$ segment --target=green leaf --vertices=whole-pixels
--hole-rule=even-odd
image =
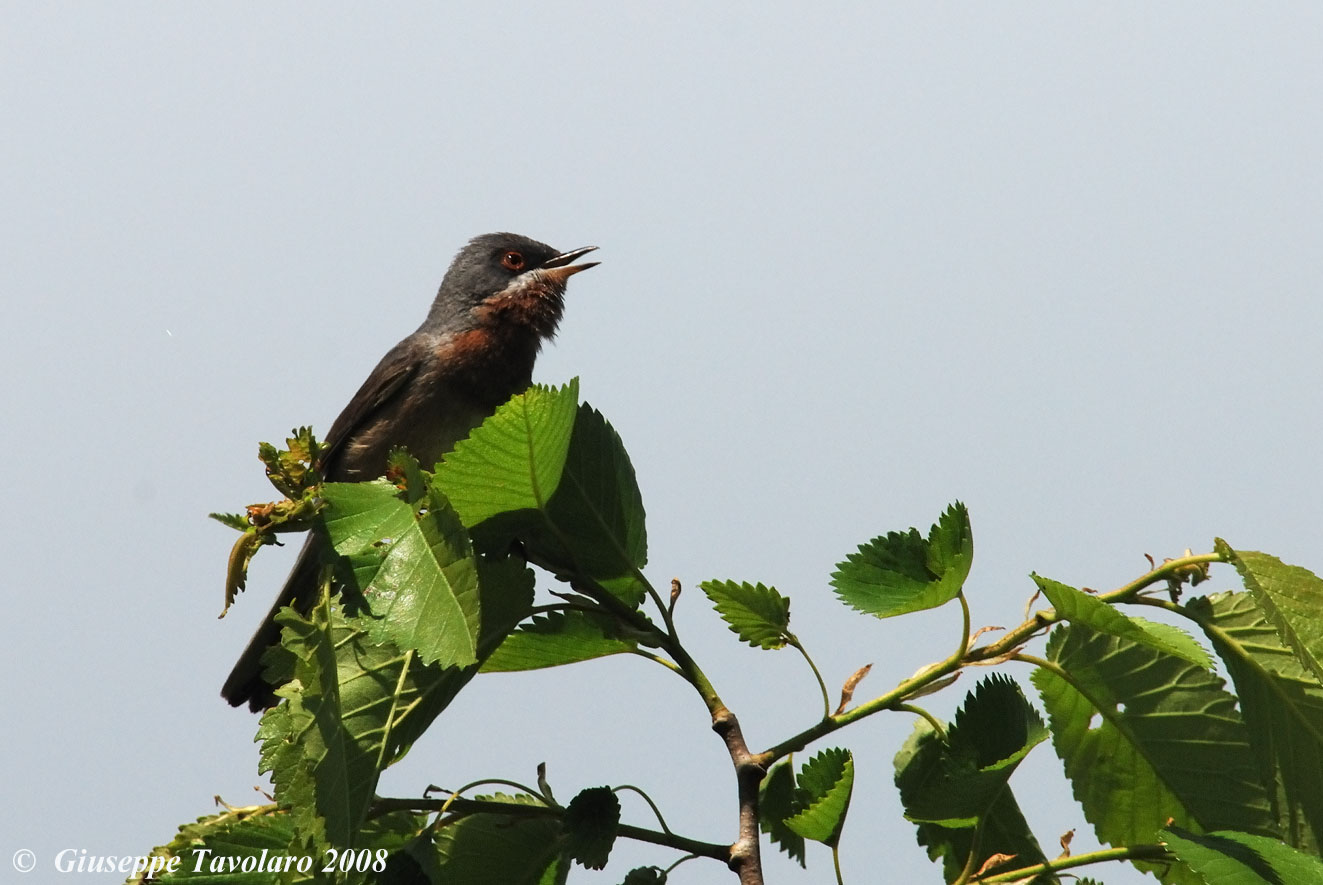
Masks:
[[[1244,726],[1236,712],[1234,698],[1223,690],[1221,680],[1207,670],[1139,643],[1099,633],[1079,623],[1054,629],[1047,648],[1047,658],[1069,675],[1069,682],[1053,670],[1040,668],[1031,676],[1047,708],[1055,747],[1078,800],[1101,841],[1116,846],[1150,842],[1167,822],[1197,830],[1236,829],[1272,835],[1273,825],[1268,800],[1259,781]],[[1153,864],[1139,863],[1140,869],[1158,869]]]
[[[1025,819],[1007,782],[1020,761],[1047,736],[1046,726],[1013,680],[997,674],[982,681],[966,698],[944,740],[922,719],[917,722],[914,733],[895,758],[896,782],[907,817],[916,822],[918,843],[927,847],[929,858],[942,861],[946,880],[958,877],[972,852],[977,852],[974,867],[979,870],[994,855],[1014,856],[1014,865],[1025,868],[1047,860]],[[1033,881],[1056,881],[1050,877],[1041,877]]]
[[[805,839],[786,825],[785,821],[796,813],[794,801],[796,787],[792,759],[787,757],[775,763],[769,770],[760,787],[760,827],[785,853],[798,862],[801,867],[805,867]]]
[[[189,883],[193,885],[260,885],[314,880],[330,859],[322,847],[303,841],[290,814],[280,812],[251,814],[226,811],[182,827],[176,839],[153,854],[177,858],[176,872],[150,881]],[[337,871],[333,880],[341,885],[398,885],[402,880],[390,876],[391,863],[416,840],[428,822],[427,817],[402,810],[374,818],[364,827],[358,850],[352,858],[354,870]],[[311,872],[299,873],[296,866],[304,857]],[[143,880],[135,876],[129,882],[138,884]],[[288,863],[290,870],[280,872]]]
[[[578,379],[560,388],[536,385],[502,405],[451,452],[437,469],[436,478],[465,524],[470,528],[502,513],[543,509],[560,484],[575,421],[578,402]]]
[[[1312,672],[1316,680],[1323,681],[1323,580],[1303,567],[1287,565],[1275,557],[1262,553],[1234,550],[1221,539],[1216,539],[1215,550],[1235,566],[1245,585],[1287,646],[1293,651],[1302,664]]]
[[[423,485],[411,503],[386,483],[326,484],[323,493],[329,503],[325,526],[338,553],[352,559],[355,588],[370,611],[367,627],[374,641],[392,643],[402,650],[417,650],[422,663],[464,667],[476,663],[481,617],[479,602],[477,561],[466,534],[449,502],[438,492]]]
[[[999,797],[1006,791],[1010,776],[1031,749],[1047,738],[1047,728],[1014,681],[1000,674],[985,678],[966,698],[943,742],[937,742],[925,754],[914,753],[908,770],[896,777],[907,819],[953,828],[972,827],[987,816]]]
[[[667,878],[666,872],[660,868],[654,866],[634,868],[628,873],[623,881],[622,885],[665,885]]]
[[[481,813],[466,816],[450,822],[437,830],[436,849],[440,862],[438,881],[451,885],[539,885],[546,881],[554,881],[555,871],[560,866],[562,833],[561,825],[555,818],[522,816],[518,814]],[[526,797],[484,797],[517,804],[539,804]]]
[[[433,480],[452,502],[480,551],[505,552],[514,539],[526,545],[530,559],[551,569],[557,576],[590,580],[636,606],[646,590],[639,571],[646,563],[646,540],[643,505],[633,470],[619,437],[601,415],[586,404],[576,407],[578,386],[576,381],[561,389],[534,388],[502,407],[447,457]]]
[[[993,674],[980,682],[966,697],[964,704],[957,711],[946,740],[951,753],[970,760],[979,771],[1009,774],[1033,747],[1047,738],[1047,728],[1037,711],[1031,706],[1016,681],[1002,674]]]
[[[258,732],[262,745],[262,771],[271,771],[279,804],[293,810],[300,831],[337,846],[352,845],[365,818],[380,771],[400,757],[477,671],[477,665],[447,668],[422,663],[417,654],[372,641],[362,618],[349,618],[323,601],[304,618],[287,608],[276,617],[284,628],[283,643],[294,680],[276,692],[289,702],[266,712]],[[483,660],[532,606],[532,573],[517,560],[479,561],[482,621],[477,658]]]
[[[268,479],[281,494],[292,499],[298,499],[309,489],[320,482],[320,475],[313,465],[320,460],[322,446],[314,437],[310,427],[301,427],[292,431],[293,436],[286,440],[287,450],[280,450],[266,442],[259,443],[259,458],[265,466]]]
[[[413,528],[414,510],[403,500],[395,486],[383,480],[369,482],[347,483],[328,483],[323,486],[323,494],[329,505],[322,513],[323,525],[338,555],[354,558],[354,576],[358,586],[365,587],[371,583],[395,540]]]
[[[569,804],[564,819],[564,827],[566,832],[565,849],[570,858],[590,869],[601,869],[605,867],[615,840],[620,820],[620,803],[614,792],[608,786],[582,790]]]
[[[832,584],[837,594],[844,602],[857,610],[883,618],[936,607],[956,598],[968,576],[972,562],[972,536],[967,511],[963,504],[956,502],[944,513],[924,539],[914,527],[907,532],[894,532],[873,539],[838,565],[832,576]]]
[[[529,539],[530,546],[557,565],[559,574],[584,574],[633,606],[641,602],[647,590],[639,572],[647,563],[644,507],[633,469],[621,439],[601,414],[584,403],[578,411],[561,486],[549,503],[546,514],[552,528]]]
[[[767,649],[779,649],[785,645],[789,637],[788,629],[790,600],[782,596],[774,589],[763,585],[712,580],[703,582],[700,587],[713,603],[716,610],[740,639],[752,646]]]
[[[1201,835],[1178,827],[1172,827],[1161,832],[1162,839],[1181,862],[1205,882],[1220,885],[1295,885],[1299,883],[1323,882],[1323,863],[1320,859],[1287,846],[1277,840],[1234,831],[1221,831]]]
[[[1177,628],[1124,614],[1118,608],[1070,586],[1040,576],[1034,573],[1031,577],[1061,617],[1073,622],[1081,623],[1097,631],[1147,645],[1159,651],[1179,657],[1205,669],[1212,669],[1213,664],[1208,652],[1186,633]]]
[[[916,822],[916,839],[925,848],[930,859],[943,862],[944,881],[954,881],[963,870],[971,853],[977,852],[974,868],[980,868],[995,854],[1014,856],[1014,865],[1025,867],[1041,863],[1047,859],[1029,827],[1010,788],[1006,785],[984,809],[981,826],[948,827],[929,822]],[[912,734],[895,757],[895,779],[904,803],[906,796],[921,795],[928,789],[927,782],[944,779],[951,766],[950,751],[927,721],[919,718]],[[1035,883],[1057,882],[1053,877],[1037,877]]]
[[[609,618],[580,610],[552,612],[524,623],[511,633],[482,666],[482,672],[510,672],[552,667],[636,650],[635,641],[615,635],[617,624]]]
[[[808,761],[799,772],[795,794],[795,814],[783,821],[788,829],[804,838],[824,843],[832,847],[837,845],[851,799],[854,779],[854,769],[852,755],[847,749],[831,748],[821,752]]]
[[[1255,761],[1260,765],[1260,781],[1273,786],[1279,827],[1288,844],[1314,851],[1323,843],[1323,686],[1282,641],[1250,592],[1229,592],[1192,599],[1185,608],[1204,629],[1235,684]]]
[[[192,830],[191,835],[172,852],[179,860],[175,873],[162,876],[158,880],[163,883],[190,883],[194,885],[278,885],[282,876],[276,871],[254,869],[262,858],[279,858],[306,853],[299,848],[292,820],[288,814],[258,815],[237,821],[228,813],[202,819],[208,822],[205,826],[191,825],[180,831]],[[241,868],[246,859],[251,871],[243,872]]]
[[[208,514],[208,517],[241,532],[248,532],[252,527],[246,515],[234,513],[214,512]]]

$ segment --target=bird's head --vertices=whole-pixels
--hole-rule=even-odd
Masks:
[[[440,321],[450,327],[502,326],[523,328],[544,339],[553,335],[563,312],[565,287],[571,275],[595,266],[596,262],[573,264],[575,260],[597,248],[588,246],[562,253],[543,243],[513,233],[492,233],[475,237],[458,252],[444,278],[430,312],[428,322]]]

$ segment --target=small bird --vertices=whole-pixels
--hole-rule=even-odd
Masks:
[[[533,366],[543,341],[553,337],[564,310],[564,294],[569,277],[598,263],[572,264],[596,246],[561,252],[533,239],[510,233],[493,233],[475,237],[457,254],[444,277],[426,319],[417,330],[394,346],[380,361],[326,433],[320,469],[325,481],[371,480],[385,474],[389,450],[403,446],[426,467],[435,463],[499,406],[531,384]],[[268,648],[280,642],[280,628],[273,617],[285,605],[305,611],[317,596],[324,540],[313,532],[305,543],[277,601],[232,670],[220,693],[234,707],[247,703],[255,713],[276,704],[275,687],[263,679],[261,657]]]

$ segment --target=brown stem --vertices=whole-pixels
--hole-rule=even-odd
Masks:
[[[719,702],[712,712],[712,728],[725,742],[737,775],[739,810],[739,839],[731,846],[728,866],[739,875],[741,885],[763,885],[760,853],[759,830],[759,788],[766,771],[750,752],[735,714]]]
[[[678,640],[669,609],[661,605],[653,591],[665,623],[664,630],[654,624],[639,611],[628,605],[591,579],[576,575],[567,575],[525,549],[524,554],[526,560],[568,580],[573,589],[591,599],[641,633],[650,636],[657,646],[671,655],[676,669],[698,692],[710,714],[713,730],[724,740],[736,773],[739,808],[738,837],[724,856],[730,869],[739,875],[741,885],[763,885],[759,839],[759,786],[767,771],[761,761],[750,752],[735,714],[727,708],[706,675]]]

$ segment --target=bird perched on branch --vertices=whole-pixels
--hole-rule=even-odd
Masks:
[[[386,353],[335,421],[326,437],[319,468],[326,482],[370,480],[384,474],[390,449],[403,446],[425,466],[435,463],[504,402],[530,385],[535,358],[543,342],[554,335],[564,309],[564,294],[569,277],[597,263],[573,264],[596,246],[561,252],[539,242],[509,232],[476,236],[454,257],[423,324]],[[308,538],[277,601],[239,659],[222,688],[222,696],[236,707],[245,703],[255,712],[276,704],[275,688],[263,678],[261,659],[267,648],[280,643],[280,628],[273,617],[285,605],[306,611],[318,594],[324,539],[314,532]]]

